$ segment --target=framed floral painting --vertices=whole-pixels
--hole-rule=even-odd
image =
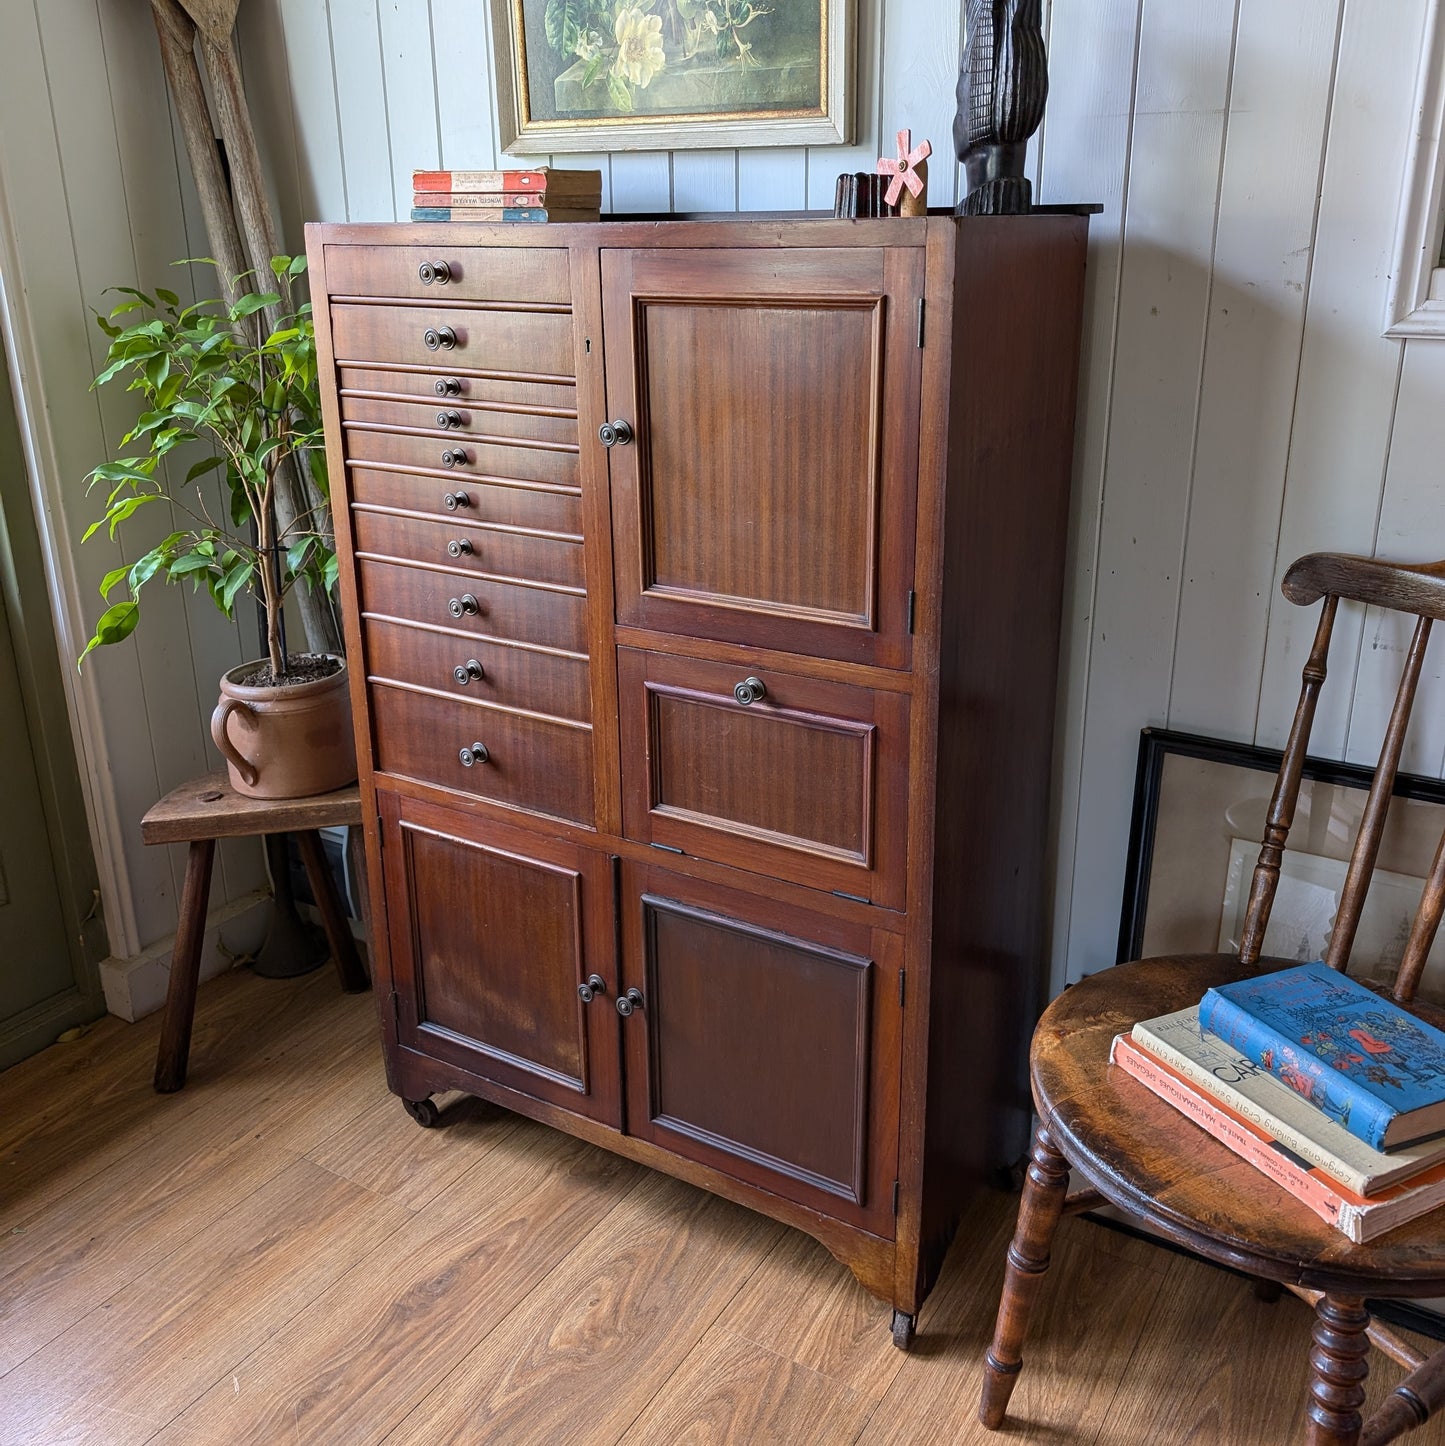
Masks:
[[[851,143],[855,0],[492,0],[500,128],[506,153],[523,156],[569,152]]]

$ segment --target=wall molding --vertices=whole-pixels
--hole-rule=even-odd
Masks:
[[[1415,97],[1414,128],[1405,174],[1388,291],[1384,335],[1395,338],[1445,337],[1445,268],[1440,265],[1442,240],[1445,235],[1445,0],[1430,0],[1422,42]]]
[[[83,674],[74,664],[88,632],[82,622],[81,595],[74,562],[76,541],[69,532],[60,495],[61,474],[47,408],[38,386],[42,371],[21,275],[18,242],[8,202],[4,168],[0,164],[0,320],[41,550],[72,739],[79,770],[111,951],[118,955],[134,955],[140,946],[106,734],[106,724],[94,670]]]

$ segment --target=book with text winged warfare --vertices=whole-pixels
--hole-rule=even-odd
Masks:
[[[1200,1004],[1200,1026],[1284,1082],[1344,1128],[1376,1149],[1388,1150],[1445,1131],[1445,1034],[1340,972],[1317,961],[1208,990]]]

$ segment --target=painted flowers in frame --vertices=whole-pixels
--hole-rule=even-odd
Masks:
[[[851,143],[854,0],[492,0],[502,149],[515,156],[569,152]]]

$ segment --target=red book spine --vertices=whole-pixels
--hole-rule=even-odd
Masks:
[[[514,192],[521,191],[533,192],[546,190],[547,176],[545,170],[526,170],[484,171],[414,171],[413,176],[413,191],[461,192],[466,191]]]

